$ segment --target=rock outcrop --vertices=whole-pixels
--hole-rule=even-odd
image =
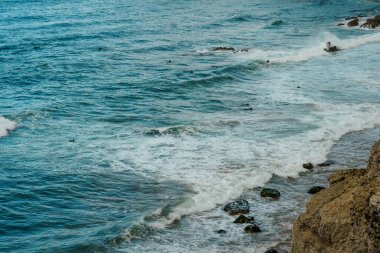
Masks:
[[[366,21],[362,26],[361,24],[361,27],[370,28],[375,28],[379,26],[380,24],[380,15],[376,16],[374,18],[368,19]]]
[[[371,253],[380,252],[380,140],[373,147],[371,153],[367,169],[356,169],[340,171],[330,176],[329,179],[330,187],[318,193],[310,199],[307,205],[307,211],[296,219],[293,228],[292,253],[335,253],[342,252]]]

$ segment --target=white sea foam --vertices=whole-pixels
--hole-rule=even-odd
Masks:
[[[372,128],[380,123],[380,105],[372,104],[346,105],[337,105],[326,103],[316,103],[314,112],[307,117],[300,116],[299,123],[314,123],[320,127],[297,134],[281,138],[267,138],[248,137],[249,129],[242,128],[242,136],[246,132],[248,139],[237,138],[232,134],[212,137],[184,135],[180,138],[166,135],[159,138],[150,138],[139,144],[137,150],[128,153],[122,152],[118,154],[120,161],[130,157],[138,167],[134,167],[134,171],[156,180],[175,180],[190,186],[196,192],[181,204],[173,208],[168,215],[161,215],[155,222],[150,222],[149,226],[157,228],[163,228],[185,215],[206,211],[239,197],[245,190],[261,186],[270,180],[273,174],[286,177],[298,177],[298,173],[303,171],[302,163],[308,162],[319,163],[324,161],[334,143],[343,135],[349,132]],[[265,120],[278,120],[278,115],[267,115]],[[161,214],[157,210],[154,215]]]
[[[329,53],[323,50],[326,46],[326,42],[329,41],[334,45],[343,50],[358,47],[367,44],[376,42],[380,42],[380,32],[374,31],[374,33],[348,39],[340,39],[335,35],[331,33],[327,32],[321,34],[312,41],[306,42],[304,47],[297,49],[290,49],[287,51],[267,51],[259,49],[252,49],[248,54],[243,54],[235,55],[235,57],[246,60],[260,60],[264,61],[269,60],[273,63],[296,62],[305,61],[313,58],[330,55]]]
[[[8,132],[16,128],[16,123],[10,120],[3,117],[0,117],[0,138],[5,136],[9,133]]]

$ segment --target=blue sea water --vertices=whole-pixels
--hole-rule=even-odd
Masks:
[[[1,0],[0,5],[0,252],[257,252],[282,240],[278,231],[289,230],[293,202],[291,198],[275,203],[261,203],[252,196],[251,190],[268,182],[274,175],[286,178],[299,176],[304,162],[323,163],[339,139],[347,133],[375,128],[380,125],[380,92],[379,73],[380,37],[379,29],[350,28],[336,25],[351,16],[372,16],[380,14],[379,1],[310,1],[298,0],[276,1],[208,1],[56,0]],[[253,208],[265,208],[269,215],[262,214],[258,222],[267,225],[262,234],[254,237],[245,235],[221,209],[224,203],[242,196],[255,201]],[[326,40],[343,49],[333,55],[323,51]],[[216,47],[234,47],[237,52],[212,50]],[[228,234],[219,235],[213,231],[228,228]],[[285,185],[283,191],[292,194],[292,184]]]

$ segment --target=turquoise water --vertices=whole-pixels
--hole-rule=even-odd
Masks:
[[[88,1],[12,1],[2,0],[0,7],[0,252],[209,252],[252,251],[275,241],[262,236],[246,238],[236,226],[222,237],[212,232],[231,223],[220,208],[225,203],[268,181],[272,176],[297,177],[306,161],[317,163],[325,160],[334,144],[346,133],[373,128],[380,125],[380,90],[378,64],[380,45],[379,29],[370,30],[336,25],[352,15],[374,16],[380,11],[380,5],[374,1],[246,1],[234,3],[227,1]],[[322,51],[327,40],[343,49],[335,55]],[[236,48],[237,52],[219,52],[212,49],[219,46]],[[277,230],[275,226],[266,230],[273,234]]]

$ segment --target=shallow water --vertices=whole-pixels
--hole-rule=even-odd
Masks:
[[[260,202],[259,207],[268,210],[270,215],[258,214],[266,230],[255,238],[245,236],[219,208],[227,202],[242,195],[257,200],[255,187],[263,186],[275,175],[281,190],[290,193],[308,185],[302,180],[289,182],[281,178],[298,177],[304,162],[320,163],[332,157],[343,165],[361,165],[373,140],[371,135],[360,141],[362,149],[338,150],[340,138],[348,133],[374,128],[380,124],[380,93],[378,63],[380,48],[380,34],[378,29],[347,28],[335,25],[347,17],[357,15],[372,16],[379,12],[379,4],[372,1],[286,1],[281,3],[270,1],[241,1],[235,5],[222,0],[213,3],[180,1],[131,2],[119,1],[1,1],[0,6],[0,148],[0,251],[11,252],[195,252],[259,251],[264,247],[287,239],[291,220],[302,208],[305,194],[278,202]],[[326,40],[343,49],[335,54],[326,53],[323,49]],[[219,46],[234,47],[238,52],[219,52],[212,49]],[[222,236],[213,232],[220,227],[227,227],[229,232]],[[349,159],[361,150],[359,162]],[[357,141],[344,137],[349,147]]]

